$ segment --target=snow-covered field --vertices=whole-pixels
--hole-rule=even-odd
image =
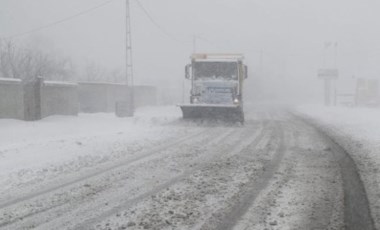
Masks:
[[[301,113],[320,127],[348,152],[355,162],[369,198],[369,202],[373,217],[375,221],[378,230],[380,227],[380,143],[380,109],[362,108],[334,108],[310,106],[302,106],[297,108],[298,113]]]

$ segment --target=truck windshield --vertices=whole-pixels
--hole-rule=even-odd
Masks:
[[[193,65],[194,77],[196,80],[201,79],[206,79],[204,80],[213,79],[236,80],[238,79],[238,71],[237,66],[238,66],[236,62],[194,62]]]

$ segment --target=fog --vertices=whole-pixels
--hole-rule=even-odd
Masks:
[[[289,0],[285,1],[277,0],[260,1],[256,0],[194,0],[190,1],[178,0],[142,0],[138,2],[131,0],[133,56],[136,84],[153,85],[163,88],[181,89],[184,78],[184,67],[189,61],[189,57],[192,52],[233,53],[244,53],[249,70],[246,100],[256,99],[297,103],[323,103],[322,81],[317,78],[317,70],[323,67],[323,63],[333,63],[333,54],[325,44],[335,44],[337,48],[337,66],[340,72],[338,90],[355,78],[377,78],[380,71],[380,29],[379,2],[374,0],[363,1],[345,0],[327,0],[311,1]],[[106,68],[123,70],[125,65],[125,0],[116,0],[84,14],[46,28],[19,36],[23,33],[67,18],[106,2],[101,0],[1,0],[0,5],[0,38],[13,41],[19,44],[57,53],[66,57],[70,57],[78,69],[90,62],[94,62]],[[196,46],[192,43],[195,35]]]
[[[380,0],[0,0],[0,229],[215,229],[219,230],[240,229],[380,229],[380,78]],[[130,76],[133,60],[133,81]]]

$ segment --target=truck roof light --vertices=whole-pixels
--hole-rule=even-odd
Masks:
[[[210,54],[198,53],[194,53],[193,55],[192,53],[191,59],[210,59],[214,60],[223,59],[238,60],[242,60],[244,59],[244,55],[242,54],[222,54],[224,53],[216,54]]]

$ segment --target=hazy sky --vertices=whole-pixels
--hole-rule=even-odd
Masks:
[[[274,85],[272,89],[288,87],[307,92],[318,92],[320,82],[316,77],[316,70],[321,67],[324,53],[323,46],[326,41],[338,42],[338,65],[343,79],[355,77],[376,77],[380,75],[380,6],[379,0],[186,0],[140,0],[152,17],[166,32],[156,27],[138,6],[135,0],[131,0],[135,72],[136,82],[146,84],[166,81],[173,87],[181,85],[184,67],[193,49],[192,40],[194,34],[202,38],[197,40],[197,52],[244,52],[252,75],[259,78],[258,84]],[[37,45],[49,50],[53,49],[82,63],[93,60],[111,68],[124,68],[124,30],[125,0],[114,0],[109,4],[82,16],[42,31],[15,38],[16,41]],[[0,0],[0,39],[53,22],[100,4],[106,0]],[[260,66],[260,50],[263,51],[263,62]],[[306,85],[310,87],[305,91]]]

